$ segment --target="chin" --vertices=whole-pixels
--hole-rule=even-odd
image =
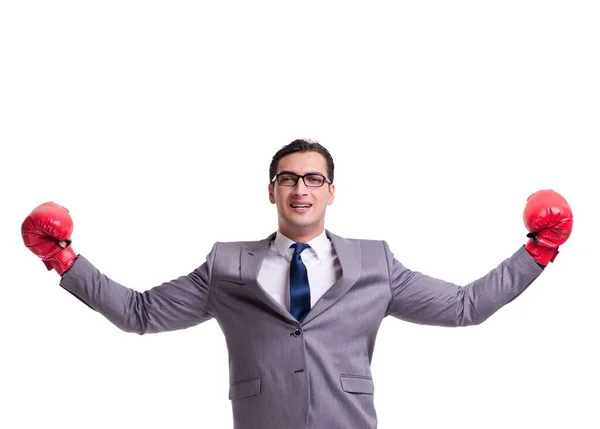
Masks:
[[[314,219],[295,215],[296,214],[291,214],[291,215],[283,217],[284,222],[291,227],[306,227],[315,224],[315,220]]]
[[[316,225],[316,223],[308,220],[298,221],[290,220],[288,223],[291,227],[296,228],[307,228]]]

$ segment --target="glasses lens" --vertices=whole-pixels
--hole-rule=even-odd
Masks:
[[[306,186],[311,187],[320,187],[323,185],[324,181],[325,180],[323,176],[319,175],[308,175],[304,177],[304,179]]]
[[[280,186],[295,186],[298,180],[298,176],[288,174],[284,174],[277,177],[277,180]]]

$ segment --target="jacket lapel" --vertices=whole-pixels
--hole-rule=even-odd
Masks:
[[[359,241],[348,240],[326,231],[327,235],[331,240],[341,266],[342,273],[340,277],[336,282],[317,302],[311,309],[302,323],[306,324],[337,302],[355,284],[359,277],[361,270],[361,262],[360,245]]]
[[[243,282],[254,291],[255,295],[276,312],[286,318],[297,323],[296,319],[283,307],[270,296],[258,283],[257,279],[266,253],[275,237],[275,232],[265,239],[254,243],[249,243],[241,247],[240,262],[241,277]]]

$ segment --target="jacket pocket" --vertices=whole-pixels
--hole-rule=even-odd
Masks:
[[[242,398],[259,394],[261,391],[261,377],[255,377],[257,378],[248,379],[235,382],[230,384],[229,395],[230,400]]]
[[[372,378],[364,376],[352,375],[340,375],[341,386],[343,390],[349,393],[357,393],[368,394],[373,395],[374,391],[374,384]]]

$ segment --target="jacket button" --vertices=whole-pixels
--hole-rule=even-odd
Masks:
[[[296,329],[293,333],[293,334],[295,337],[299,337],[301,335],[302,331],[300,329]]]

